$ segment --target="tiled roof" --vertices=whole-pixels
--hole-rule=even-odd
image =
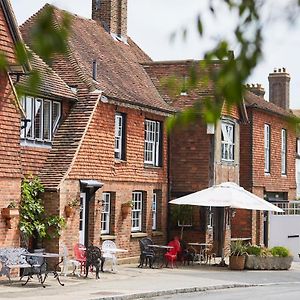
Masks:
[[[156,62],[142,63],[145,69],[158,90],[165,100],[168,103],[178,110],[182,110],[193,106],[194,103],[199,100],[202,100],[213,97],[214,91],[213,84],[210,82],[204,82],[204,79],[199,81],[198,86],[192,90],[187,91],[187,95],[176,95],[178,96],[171,95],[170,91],[163,85],[163,81],[173,76],[183,81],[185,77],[189,75],[190,68],[194,66],[199,63],[197,61],[189,60],[183,61],[172,61]],[[216,68],[218,64],[217,63],[211,65],[212,68]],[[203,70],[203,77],[204,78],[205,73]]]
[[[99,97],[99,93],[90,93],[81,91],[82,94],[78,95],[79,100],[74,106],[67,118],[59,128],[54,139],[51,151],[40,174],[40,177],[43,184],[47,189],[57,189],[62,181],[68,174],[68,172],[76,158],[76,155],[83,139],[97,105]]]
[[[90,86],[91,90],[96,89],[102,90],[105,95],[111,98],[139,106],[151,108],[167,112],[171,112],[174,110],[163,100],[140,63],[143,60],[149,60],[149,57],[146,55],[129,39],[127,44],[114,39],[110,34],[106,32],[100,24],[95,21],[73,15],[72,20],[72,33],[70,34],[69,43],[70,53],[80,69],[86,83]],[[29,31],[36,18],[43,9],[36,14],[21,26],[21,31],[26,42],[29,43]],[[97,82],[92,79],[92,66],[95,59],[97,62]],[[58,21],[62,18],[64,11],[54,8],[55,14]],[[59,70],[55,70],[60,74]]]
[[[76,95],[74,94],[64,81],[60,78],[58,74],[54,71],[39,57],[35,53],[31,52],[32,56],[31,62],[32,70],[34,71],[38,71],[41,78],[41,82],[35,92],[36,95],[42,97],[44,96],[52,98],[64,98],[73,100],[77,99]],[[26,87],[26,76],[22,76],[18,84],[22,85]],[[31,92],[27,87],[29,93]]]
[[[261,109],[269,113],[273,113],[286,117],[294,117],[294,116],[291,110],[286,110],[268,101],[267,101],[262,97],[258,96],[253,93],[249,91],[246,91],[244,99],[245,99],[246,108],[247,107],[252,107],[256,108]]]

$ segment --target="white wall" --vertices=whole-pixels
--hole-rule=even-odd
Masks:
[[[294,261],[300,261],[298,254],[300,251],[300,215],[270,215],[269,222],[269,248],[276,246],[282,246],[286,247],[290,250],[294,257]],[[289,237],[287,236],[299,236],[297,237]]]

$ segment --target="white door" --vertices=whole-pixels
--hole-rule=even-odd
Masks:
[[[85,233],[86,215],[86,193],[81,193],[80,196],[80,210],[79,227],[79,243],[83,244],[84,246],[85,242]]]

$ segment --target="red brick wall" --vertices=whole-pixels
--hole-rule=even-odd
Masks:
[[[247,108],[250,124],[241,125],[241,142],[240,153],[241,157],[240,174],[240,181],[242,186],[251,192],[263,198],[265,192],[287,192],[289,200],[295,199],[296,192],[295,173],[295,155],[296,143],[295,128],[282,117],[278,115],[268,113],[255,109]],[[258,244],[262,243],[263,218],[260,212],[249,212],[242,210],[237,212],[237,214],[233,221],[233,228],[232,232],[234,237],[252,237],[252,241]],[[271,128],[271,169],[270,174],[265,174],[264,169],[264,124],[269,124]],[[287,175],[281,175],[281,129],[287,129]]]
[[[139,255],[139,240],[141,236],[131,235],[131,215],[123,219],[121,212],[121,203],[132,199],[132,191],[143,191],[146,198],[144,202],[143,232],[148,236],[152,237],[155,242],[166,243],[167,213],[167,137],[165,132],[163,139],[163,162],[162,167],[145,167],[144,162],[144,119],[148,119],[160,121],[164,121],[164,117],[154,115],[136,110],[100,103],[95,113],[71,170],[67,180],[61,185],[60,194],[60,210],[64,216],[64,208],[68,201],[75,198],[79,199],[80,190],[79,179],[94,179],[104,183],[104,187],[97,191],[94,200],[90,202],[89,237],[89,242],[99,246],[102,241],[100,235],[101,210],[102,192],[110,192],[115,193],[113,218],[114,222],[112,229],[113,239],[119,247],[130,250],[128,254],[120,254],[119,257],[135,257]],[[115,116],[116,110],[126,114],[126,161],[119,162],[114,159],[114,138]],[[77,210],[73,216],[67,219],[67,226],[60,241],[66,243],[70,253],[73,253],[73,245],[78,242],[79,232],[79,211]],[[162,190],[161,202],[159,210],[159,230],[152,232],[152,213],[151,209],[153,190]]]
[[[0,52],[4,53],[9,63],[15,63],[16,59],[14,49],[14,43],[7,24],[2,9],[0,9]]]
[[[241,156],[241,172],[240,176],[242,185],[247,188],[256,187],[260,187],[270,192],[288,192],[288,199],[294,199],[296,186],[295,177],[295,156],[296,142],[295,129],[282,117],[256,110],[250,110],[249,115],[253,114],[252,125],[241,125],[241,146],[240,150]],[[270,174],[265,174],[264,169],[264,124],[270,124],[271,130],[271,170]],[[287,129],[287,175],[281,175],[281,129]],[[253,156],[251,161],[251,138],[252,140],[252,150]],[[253,178],[253,182],[251,182],[251,178]]]
[[[164,133],[163,144],[163,166],[158,168],[156,167],[144,167],[144,120],[149,119],[163,121],[163,117],[153,115],[136,110],[123,108],[117,108],[118,112],[126,113],[126,121],[127,125],[126,130],[126,161],[123,162],[115,161],[114,156],[114,138],[115,116],[116,108],[114,105],[100,104],[95,113],[87,133],[81,146],[80,150],[69,176],[71,179],[94,178],[100,178],[107,181],[130,181],[156,183],[156,182],[167,183],[167,137]]]
[[[191,192],[200,190],[208,187],[209,180],[210,146],[210,137],[206,132],[206,125],[198,121],[196,124],[192,124],[187,127],[175,128],[172,131],[170,135],[170,166],[171,190],[173,194],[177,192]]]
[[[0,202],[0,209],[7,207],[11,201],[20,202],[20,186],[21,182],[20,165],[20,145],[19,141],[20,131],[20,113],[16,107],[16,99],[12,91],[7,75],[3,73],[0,73],[0,150],[0,189],[1,193]],[[18,216],[11,220],[12,229],[9,229],[4,218],[0,214],[0,247],[11,246],[19,246]],[[1,39],[2,37],[2,31],[1,33]]]

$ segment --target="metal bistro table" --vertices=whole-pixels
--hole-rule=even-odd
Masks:
[[[102,252],[102,255],[104,258],[109,260],[110,258],[112,261],[112,271],[117,271],[117,260],[115,256],[115,254],[120,253],[125,253],[129,251],[125,249],[115,248],[105,248],[105,250],[103,250],[100,248]]]
[[[155,257],[154,264],[156,259],[156,258],[161,261],[161,263],[159,266],[158,264],[159,268],[162,268],[165,262],[164,254],[165,254],[167,250],[169,250],[173,248],[173,246],[161,245],[151,244],[153,245],[149,245],[148,244],[149,248],[153,248],[158,255]]]
[[[40,266],[38,272],[34,272],[34,269],[38,268],[36,267],[32,267],[29,273],[24,276],[27,276],[27,281],[22,285],[26,285],[32,277],[33,275],[37,275],[38,278],[42,286],[45,288],[45,287],[44,283],[48,276],[48,274],[52,273],[55,279],[57,279],[58,283],[62,286],[64,286],[64,285],[60,280],[59,275],[57,271],[58,266],[63,262],[63,254],[55,253],[26,253],[24,255],[29,264],[33,264],[30,262],[30,258],[40,258],[44,259]],[[53,258],[61,258],[57,264],[56,263],[53,270],[48,270],[48,264],[47,260]],[[43,275],[43,271],[44,273],[44,278]]]
[[[193,246],[199,247],[199,253],[198,253],[195,251],[198,255],[199,258],[198,261],[201,266],[202,262],[202,261],[206,264],[208,262],[208,258],[206,254],[206,252],[207,248],[211,246],[213,244],[209,243],[198,243],[192,242],[187,244],[193,247],[195,247]]]

